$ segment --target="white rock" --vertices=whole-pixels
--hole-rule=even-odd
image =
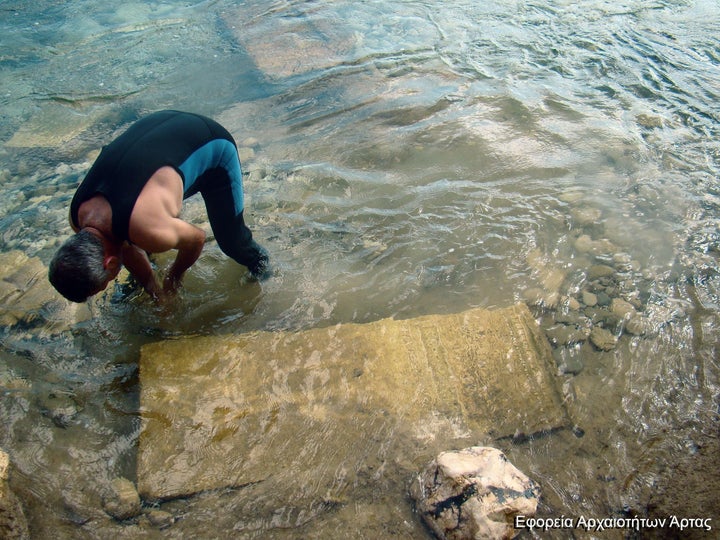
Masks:
[[[536,513],[540,489],[536,484],[509,462],[504,454],[498,449],[486,447],[474,447],[455,452],[444,452],[436,457],[411,487],[411,495],[415,501],[418,512],[439,538],[457,540],[491,538],[512,538],[520,532],[512,527],[516,515],[532,516]]]
[[[617,338],[612,333],[605,329],[600,327],[594,327],[591,332],[589,337],[591,342],[600,350],[607,351],[614,349],[617,344]]]

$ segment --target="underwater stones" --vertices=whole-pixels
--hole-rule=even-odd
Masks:
[[[104,498],[103,503],[103,507],[108,514],[116,519],[121,521],[135,517],[141,514],[142,510],[141,505],[140,498],[134,484],[129,480],[125,478],[115,478],[110,485],[109,491]]]
[[[595,294],[588,291],[582,291],[582,303],[589,307],[593,307],[598,304],[598,298]]]
[[[7,540],[26,540],[30,538],[27,521],[20,502],[11,489],[9,482],[10,459],[7,453],[0,449],[0,538]]]
[[[598,209],[590,207],[580,207],[571,209],[571,216],[574,224],[579,227],[582,227],[596,224],[600,219],[602,215],[601,211]]]
[[[591,280],[598,280],[596,279],[612,276],[615,272],[613,267],[606,265],[600,264],[591,266],[588,270],[588,279]]]
[[[281,507],[309,518],[325,511],[327,500],[341,500],[351,489],[380,489],[380,477],[366,471],[401,466],[412,472],[418,459],[425,461],[443,447],[461,440],[547,432],[569,423],[554,378],[555,368],[548,344],[525,304],[499,310],[475,309],[452,315],[437,315],[405,320],[388,319],[362,324],[344,324],[295,332],[255,332],[239,335],[196,337],[144,345],[141,351],[139,380],[142,421],[137,464],[138,490],[144,500],[155,501],[188,496],[207,490],[245,486],[235,494],[262,515],[272,515]]]
[[[662,306],[646,304],[652,282],[658,279],[653,272],[645,268],[629,254],[618,249],[607,239],[594,240],[589,234],[580,234],[574,241],[573,247],[580,256],[575,259],[576,263],[582,263],[584,267],[568,270],[568,278],[557,288],[557,293],[563,300],[558,306],[544,301],[548,293],[541,288],[532,288],[523,292],[522,297],[528,305],[542,308],[542,327],[549,341],[554,347],[553,354],[560,372],[564,374],[575,374],[583,368],[583,362],[565,361],[576,356],[579,344],[587,342],[597,351],[606,352],[613,350],[623,337],[636,337],[645,336],[665,318],[661,315],[666,309]],[[540,255],[534,255],[533,261],[544,260]]]
[[[528,265],[533,271],[533,275],[538,281],[541,287],[533,287],[526,289],[523,293],[523,297],[526,303],[537,306],[552,308],[556,307],[561,300],[560,289],[567,276],[566,270],[558,267],[538,249],[534,249],[527,254],[526,259]]]
[[[77,137],[94,124],[99,119],[99,113],[91,112],[80,113],[76,109],[56,104],[48,103],[36,114],[20,127],[10,140],[6,142],[5,146],[14,148],[59,147],[67,143]]]
[[[578,327],[570,325],[560,324],[547,329],[545,332],[550,341],[556,345],[562,345],[564,346],[584,341],[588,339],[590,333],[590,329],[586,327]]]
[[[22,251],[15,250],[0,253],[0,302],[3,306],[3,310],[0,314],[0,326],[12,327],[21,324],[24,328],[42,325],[42,331],[64,331],[74,324],[88,319],[91,315],[86,304],[74,304],[67,301],[56,292],[47,279],[47,269],[38,257],[29,257]]]
[[[647,333],[649,329],[649,324],[647,320],[641,316],[635,315],[628,320],[625,324],[625,331],[630,334],[636,336],[641,336]]]
[[[154,509],[147,512],[146,516],[150,524],[155,527],[159,529],[164,529],[172,525],[175,521],[175,517],[169,512]]]
[[[576,375],[582,371],[584,367],[582,359],[582,347],[578,346],[572,347],[559,347],[553,350],[553,356],[555,359],[560,373],[567,375]]]
[[[607,351],[614,349],[617,343],[617,339],[616,336],[604,328],[595,326],[592,330],[589,337],[590,341],[600,350]]]
[[[630,303],[620,298],[615,298],[611,301],[610,308],[611,312],[615,315],[620,319],[629,319],[633,317],[637,314],[635,307]]]
[[[505,455],[498,449],[486,447],[474,447],[454,452],[443,452],[437,456],[411,486],[410,492],[420,516],[440,539],[455,540],[512,538],[522,531],[514,528],[514,517],[520,515],[529,517],[534,516],[537,508],[540,489],[535,483],[508,461]]]
[[[606,239],[593,240],[591,236],[586,234],[582,234],[574,242],[574,247],[577,252],[583,254],[589,254],[597,256],[600,255],[608,255],[613,253],[616,249],[615,245],[610,240]]]

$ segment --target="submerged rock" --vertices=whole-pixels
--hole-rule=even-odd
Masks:
[[[410,493],[422,518],[439,538],[456,540],[513,538],[522,531],[514,528],[515,516],[533,517],[536,511],[541,490],[536,484],[509,462],[504,454],[498,449],[486,447],[474,447],[456,452],[445,452],[438,455],[412,485]]]
[[[604,328],[598,327],[594,327],[591,332],[589,337],[591,342],[600,350],[607,351],[614,349],[617,344],[617,337]]]
[[[14,148],[59,147],[78,137],[98,120],[100,114],[96,111],[90,110],[80,113],[72,107],[51,103],[45,103],[40,111],[19,128],[10,140],[6,142],[5,146]]]
[[[103,506],[107,513],[116,519],[121,521],[138,516],[142,511],[140,498],[134,484],[129,480],[125,478],[116,478],[111,484],[109,492],[104,499]]]
[[[229,31],[252,58],[258,68],[271,80],[276,80],[338,65],[350,57],[359,43],[360,37],[351,31],[344,25],[339,25],[332,19],[317,17],[311,21],[300,17],[286,19],[283,25],[270,28],[262,25],[250,26],[242,23],[250,18],[264,16],[265,5],[259,4],[257,8],[245,4],[223,11],[223,17]]]
[[[612,299],[610,306],[611,312],[615,315],[620,319],[630,319],[637,315],[636,309],[633,305],[626,301],[619,298]]]
[[[387,319],[364,324],[344,324],[298,332],[254,332],[242,335],[188,338],[145,345],[141,351],[139,383],[142,420],[137,467],[138,489],[144,501],[154,501],[189,496],[206,490],[243,487],[235,492],[248,512],[277,521],[279,512],[289,520],[299,515],[308,520],[345,500],[350,490],[374,491],[387,488],[379,471],[401,466],[394,474],[412,474],[416,465],[461,440],[551,432],[553,428],[569,425],[554,377],[556,370],[548,344],[525,304],[499,310],[474,309],[462,313],[405,320]]]
[[[174,515],[166,511],[156,510],[151,510],[147,513],[147,517],[151,525],[159,529],[164,529],[170,527],[175,521]]]

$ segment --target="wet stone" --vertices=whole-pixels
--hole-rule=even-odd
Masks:
[[[151,525],[159,529],[164,529],[170,527],[175,521],[174,515],[169,512],[158,510],[150,510],[146,515]]]
[[[78,407],[74,400],[69,395],[62,393],[51,393],[41,399],[39,404],[40,408],[44,415],[51,419],[57,427],[66,428],[72,420],[79,412]]]
[[[587,253],[591,251],[593,246],[592,238],[588,235],[582,235],[576,239],[574,245],[576,250],[581,253]]]
[[[604,291],[600,291],[597,295],[597,305],[604,307],[606,307],[610,305],[612,300],[610,296],[605,292]]]
[[[630,318],[636,315],[636,310],[634,306],[628,302],[618,298],[612,300],[610,308],[612,313],[620,319]]]
[[[110,515],[116,519],[122,521],[138,516],[142,512],[140,498],[134,484],[129,480],[125,478],[117,478],[111,483],[110,490],[103,502],[104,509]]]
[[[287,507],[310,518],[326,510],[323,501],[341,499],[352,489],[381,490],[384,486],[377,476],[363,472],[386,461],[389,454],[397,464],[410,464],[430,457],[428,445],[457,444],[456,438],[511,437],[516,433],[535,433],[570,424],[555,385],[556,368],[550,347],[526,305],[498,310],[476,309],[450,315],[428,316],[402,320],[385,319],[363,324],[345,324],[296,332],[261,332],[171,340],[142,346],[140,362],[140,407],[142,418],[137,467],[138,490],[145,501],[162,501],[214,489],[246,486],[236,494],[254,512],[272,515]]]
[[[579,311],[582,307],[580,303],[576,298],[570,297],[566,299],[565,299],[563,303],[567,308],[567,309],[571,311]]]
[[[582,360],[581,347],[562,347],[554,350],[553,352],[553,356],[558,366],[559,371],[563,374],[568,375],[576,375],[581,372],[584,367]]]
[[[456,452],[442,452],[411,485],[410,493],[422,518],[439,539],[512,538],[519,532],[513,528],[514,517],[520,515],[531,517],[535,515],[541,490],[535,483],[508,461],[507,457],[497,449],[486,447],[473,447]]]
[[[595,224],[599,221],[602,215],[601,211],[599,209],[587,207],[571,209],[571,216],[575,224],[581,227]]]
[[[546,330],[546,335],[551,342],[556,345],[564,346],[585,341],[588,337],[590,332],[589,328],[579,328],[572,326],[559,324]]]
[[[582,296],[582,300],[583,304],[589,307],[595,307],[598,303],[598,299],[597,295],[588,291],[583,291]]]
[[[0,538],[10,540],[23,540],[30,539],[28,524],[21,503],[10,487],[9,480],[10,459],[8,454],[0,448]]]
[[[578,326],[578,327],[589,326],[590,322],[589,318],[583,315],[577,311],[569,311],[565,312],[557,312],[555,315],[555,321],[559,323]]]
[[[646,319],[639,315],[635,315],[628,320],[625,325],[625,331],[630,334],[635,336],[639,336],[643,335],[647,333],[649,328],[649,323]]]
[[[592,281],[597,279],[611,276],[615,273],[615,269],[610,266],[600,264],[602,265],[594,265],[589,268],[588,273],[588,279]]]
[[[617,344],[617,339],[614,334],[603,328],[599,327],[594,327],[591,332],[589,337],[591,342],[600,350],[607,351],[614,349]]]

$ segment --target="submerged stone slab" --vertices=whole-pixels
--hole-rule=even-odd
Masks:
[[[475,309],[458,314],[340,325],[298,332],[254,332],[236,336],[198,337],[150,344],[142,347],[140,363],[140,401],[142,421],[137,468],[138,491],[145,500],[169,499],[220,488],[265,484],[268,504],[320,509],[328,501],[337,501],[351,486],[376,481],[388,464],[406,464],[409,471],[454,441],[535,433],[568,425],[550,370],[552,363],[549,347],[525,305],[498,310]]]
[[[68,302],[52,287],[47,278],[48,270],[38,257],[28,257],[23,251],[13,250],[0,253],[0,327],[12,327],[19,324],[24,327],[39,327],[45,332],[60,332],[68,329],[77,323],[90,318],[90,313],[86,304],[73,304]]]
[[[223,18],[229,30],[253,60],[256,66],[271,80],[276,80],[338,65],[349,58],[359,42],[360,37],[332,19],[321,17],[316,14],[312,17],[272,17],[272,24],[259,24],[247,25],[244,21],[255,19],[269,19],[266,12],[267,6],[263,3],[254,4],[243,3],[223,12]]]
[[[55,104],[48,104],[21,126],[11,139],[5,143],[5,146],[14,148],[59,147],[76,138],[97,121],[99,116],[98,112],[79,112],[73,108]]]

